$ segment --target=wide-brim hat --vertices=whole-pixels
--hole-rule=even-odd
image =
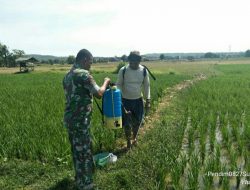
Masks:
[[[142,57],[141,56],[139,51],[131,51],[128,57],[128,61],[139,62],[140,62]]]

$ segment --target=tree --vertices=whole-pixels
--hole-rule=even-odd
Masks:
[[[10,53],[6,45],[4,45],[0,43],[0,58],[1,58],[0,62],[1,60],[0,65],[3,66],[8,66],[8,57]]]
[[[49,59],[48,62],[49,64],[53,65],[54,63],[53,59]]]
[[[23,56],[24,54],[25,56],[25,52],[22,50],[14,49],[12,50],[15,57],[18,58]]]
[[[187,60],[190,61],[194,61],[194,56],[187,56]]]
[[[25,56],[25,52],[22,50],[14,49],[13,49],[11,54],[10,52],[9,59],[9,65],[7,66],[12,67],[16,67],[17,65],[16,61],[14,61],[18,58],[23,56],[24,54]]]
[[[160,60],[164,60],[165,58],[164,54],[161,54],[160,56]]]
[[[68,55],[67,62],[69,64],[74,64],[75,60],[75,56],[71,55],[69,57]]]
[[[125,66],[125,63],[124,62],[120,62],[117,66],[116,71],[115,69],[114,73],[117,74],[121,68]]]
[[[125,55],[124,54],[121,58],[122,61],[125,62],[128,60],[127,56]]]
[[[20,57],[24,55],[26,53],[23,50],[13,49],[12,52],[9,51],[7,46],[3,44],[0,43],[0,66],[7,67],[15,67],[17,65],[15,60]]]
[[[204,58],[219,58],[219,55],[215,54],[216,53],[207,52],[206,54],[205,52]]]
[[[245,53],[245,57],[250,57],[250,50],[247,50]]]

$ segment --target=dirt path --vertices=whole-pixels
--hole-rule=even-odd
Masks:
[[[172,98],[175,97],[178,92],[193,85],[195,83],[201,80],[205,80],[207,77],[203,74],[198,74],[191,80],[185,80],[178,84],[172,87],[166,88],[163,93],[164,94],[162,98],[160,98],[156,111],[155,110],[150,116],[145,118],[145,122],[142,128],[141,127],[138,133],[138,138],[141,139],[147,131],[154,127],[155,123],[159,122],[162,118],[161,119],[161,115],[164,109],[169,106],[170,103]],[[116,143],[117,145],[117,149],[113,152],[117,155],[120,156],[127,151],[126,146],[126,141],[122,138],[118,138]]]
[[[201,80],[205,80],[206,78],[207,77],[203,74],[197,74],[194,79],[190,80],[185,80],[182,82],[172,87],[166,89],[163,93],[168,95],[164,95],[159,101],[156,111],[148,117],[146,117],[144,126],[140,129],[139,134],[140,137],[145,134],[145,132],[154,126],[157,121],[161,120],[161,114],[164,109],[170,104],[172,98],[175,97],[178,92],[193,85],[195,83]]]

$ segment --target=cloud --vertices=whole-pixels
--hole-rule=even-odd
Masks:
[[[209,49],[216,51],[226,51],[229,45],[232,45],[232,50],[244,50],[250,42],[248,37],[250,30],[247,24],[250,13],[248,10],[249,4],[247,0],[230,1],[222,0],[218,1],[214,0],[207,1],[193,0],[188,1],[182,0],[177,0],[173,1],[167,0],[150,0],[146,1],[140,0],[128,0],[124,1],[120,0],[56,0],[50,1],[46,0],[42,1],[24,0],[21,2],[16,0],[8,1],[0,0],[1,7],[0,8],[0,32],[1,40],[13,49],[16,48],[23,49],[27,52],[54,54],[60,55],[78,51],[78,48],[88,47],[92,49],[94,54],[103,56],[105,55],[110,56],[122,54],[134,49],[138,49],[143,53],[157,52],[196,51],[205,51]]]

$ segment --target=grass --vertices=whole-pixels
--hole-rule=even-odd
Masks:
[[[63,188],[66,189],[73,189],[74,185],[73,180],[73,172],[69,168],[62,165],[56,165],[58,166],[43,163],[34,161],[26,161],[14,159],[3,161],[1,159],[0,166],[0,188],[5,190],[22,189],[37,189],[35,190],[44,189],[58,190]]]
[[[64,172],[62,173],[71,171],[71,154],[66,130],[63,126],[62,122],[64,107],[64,96],[62,86],[62,79],[65,73],[61,72],[36,72],[32,73],[22,74],[17,75],[11,74],[0,74],[0,91],[1,89],[0,100],[1,104],[0,111],[0,122],[1,126],[0,137],[0,154],[1,164],[4,172],[13,167],[12,159],[19,165],[31,170],[33,166],[32,164],[37,162],[41,164],[45,164],[47,168],[56,168],[60,166]],[[94,107],[92,127],[92,133],[94,141],[94,153],[101,151],[109,150],[113,151],[115,139],[110,138],[115,132],[102,127],[100,114],[97,110],[97,107]],[[189,76],[180,75],[156,74],[157,83],[152,81],[152,109],[156,109],[157,99],[161,97],[164,89],[177,83],[185,79],[189,78]],[[10,176],[17,176],[19,171],[13,169],[6,173],[2,173],[1,178],[0,189],[23,188],[33,189],[36,187],[30,187],[21,176],[15,178]],[[45,171],[45,173],[51,172],[54,176],[46,176],[57,181],[50,182],[50,179],[39,181],[30,181],[29,184],[36,184],[44,190],[46,186],[51,187],[53,183],[60,183],[61,179],[56,177],[57,170],[51,171]],[[99,85],[105,76],[110,76],[114,82],[117,75],[105,72],[94,72],[94,77]],[[35,166],[34,173],[26,174],[29,179],[34,175],[43,178],[42,176],[39,176],[39,168]],[[66,176],[66,183],[68,179],[70,187],[72,181]],[[101,142],[103,146],[101,150],[100,145]]]
[[[249,147],[249,136],[250,132],[248,124],[250,120],[249,111],[250,101],[248,97],[249,91],[249,65],[222,65],[212,62],[203,64],[194,63],[185,65],[173,63],[155,63],[149,66],[157,75],[157,82],[152,81],[152,95],[155,100],[153,110],[156,109],[158,99],[165,88],[173,85],[199,72],[209,72],[210,79],[201,82],[190,88],[182,91],[161,114],[161,120],[154,124],[154,128],[149,131],[140,141],[138,147],[118,159],[118,162],[114,164],[97,171],[95,175],[95,181],[101,189],[164,189],[174,185],[182,187],[182,180],[178,181],[179,176],[183,176],[181,171],[189,164],[197,165],[196,158],[202,164],[202,160],[199,153],[195,158],[183,158],[181,167],[176,171],[176,161],[181,151],[183,133],[187,125],[187,118],[190,117],[192,121],[192,127],[195,127],[194,133],[204,133],[201,148],[206,143],[205,135],[212,133],[206,127],[215,128],[218,112],[221,117],[221,123],[223,137],[228,135],[228,144],[232,135],[228,130],[227,123],[236,123],[245,111],[243,141]],[[64,98],[61,85],[61,81],[65,71],[60,67],[61,71],[31,73],[23,75],[12,75],[6,74],[0,75],[0,89],[2,93],[0,97],[1,104],[0,111],[0,122],[1,126],[0,141],[0,189],[73,189],[73,173],[70,158],[69,145],[66,132],[61,123],[64,106]],[[94,134],[96,143],[104,142],[111,132],[101,127],[99,114],[96,110],[93,114],[93,125],[92,134]],[[213,171],[219,155],[217,144],[214,143],[216,156],[209,159],[205,153],[203,171]],[[108,73],[96,72],[94,76],[99,84],[106,75],[112,76],[115,81],[115,75]],[[189,185],[197,187],[197,169],[189,175],[195,180]],[[229,178],[222,178],[222,186],[227,189],[229,185]],[[204,184],[212,185],[214,179],[205,177]],[[106,150],[111,150],[113,142],[107,141],[105,146]],[[244,149],[243,154],[246,158],[249,154],[249,150]],[[191,135],[190,139],[195,140],[199,135]],[[94,148],[96,152],[100,151],[97,143]],[[245,167],[247,171],[250,167],[249,161]],[[222,164],[222,171],[228,169]],[[234,160],[235,154],[232,154],[230,159]],[[211,143],[215,137],[211,136]]]
[[[222,72],[224,67],[226,69],[225,74],[220,76],[212,77],[209,80],[201,82],[195,86],[192,87],[179,98],[183,101],[179,102],[178,106],[182,105],[182,111],[187,109],[191,117],[192,127],[197,126],[193,124],[197,121],[202,121],[199,126],[204,125],[208,127],[208,139],[210,146],[209,152],[205,155],[203,167],[190,167],[187,171],[187,175],[188,181],[186,182],[189,187],[193,189],[198,189],[199,186],[197,180],[200,171],[194,168],[204,168],[205,173],[209,171],[212,172],[218,172],[218,164],[220,161],[221,148],[217,144],[215,133],[217,124],[217,118],[218,114],[223,115],[228,115],[224,127],[226,133],[222,133],[228,137],[228,141],[229,167],[225,168],[223,162],[221,170],[225,172],[229,169],[233,169],[236,170],[235,165],[238,155],[230,150],[236,138],[232,138],[234,133],[230,123],[239,124],[239,119],[242,114],[242,109],[248,113],[247,105],[249,105],[246,95],[249,93],[247,88],[246,88],[249,78],[246,74],[249,72],[241,72],[242,69],[250,71],[250,65],[230,66],[234,70],[233,74],[227,70],[227,65],[224,65],[217,68]],[[144,151],[151,150],[148,146],[142,146],[143,151],[138,153],[141,155],[140,162],[132,162],[134,166],[126,165],[127,171],[124,171],[123,181],[125,184],[129,183],[128,189],[135,187],[139,189],[151,188],[154,189],[163,189],[172,184],[174,186],[181,187],[182,185],[178,179],[180,179],[181,168],[171,165],[159,165],[159,168],[152,167],[152,163],[144,165],[143,172],[136,173],[141,170],[139,166],[142,161],[144,163],[145,158],[150,159]],[[112,189],[112,187],[122,188],[124,184],[115,183],[110,186],[107,185],[113,180],[117,174],[110,172],[110,177],[104,183],[101,176],[99,176],[102,182],[107,189]],[[197,153],[197,158],[192,156],[194,150],[191,145],[189,154],[190,156],[189,163],[191,166],[201,162],[198,154]],[[170,175],[173,179],[163,183],[161,174],[165,172],[159,169],[163,166],[167,168],[165,176],[169,176],[167,170],[174,172]],[[213,187],[215,179],[211,176],[205,176],[203,183],[208,189]],[[161,160],[156,157],[155,161],[161,163],[162,158],[172,157],[177,158],[181,148],[177,149],[173,152],[168,154],[162,155]],[[221,178],[221,187],[225,189],[231,188],[231,178],[225,177]],[[164,139],[156,134],[154,139],[157,139],[159,147],[158,146],[154,148],[155,152],[161,151],[161,143]],[[138,175],[144,177],[143,175],[150,176],[146,182],[142,182],[138,179],[134,182],[130,175],[134,177]],[[181,146],[182,140],[182,132],[185,124],[180,131],[176,132],[177,140],[174,141]],[[188,130],[189,136],[189,141],[195,140],[194,130]],[[171,126],[165,126],[169,128],[165,134],[165,138],[170,138],[170,144],[172,141],[168,134],[171,134]],[[123,168],[119,164],[113,167],[116,169]],[[106,169],[103,175],[109,173],[110,169]],[[132,154],[132,159],[137,158],[137,155]],[[162,132],[162,130],[159,126],[158,132]],[[150,167],[151,176],[149,174],[148,167]],[[246,114],[246,120],[248,120],[249,115]],[[128,159],[124,158],[127,164]],[[138,181],[142,186],[138,186]],[[148,141],[143,144],[147,145]],[[236,72],[238,76],[234,76]],[[157,186],[153,186],[153,184],[157,184]],[[179,113],[186,114],[180,111]],[[168,113],[164,113],[166,116]],[[154,142],[156,140],[150,140]],[[121,162],[123,164],[123,158]],[[177,119],[176,115],[174,118]],[[193,110],[198,110],[194,112]]]
[[[1,89],[0,100],[1,104],[0,111],[0,122],[2,126],[0,136],[0,156],[10,158],[21,158],[25,160],[39,160],[43,162],[57,162],[57,160],[62,160],[69,163],[71,159],[68,139],[66,130],[63,126],[64,101],[64,94],[62,86],[63,73],[31,73],[23,75],[0,75],[0,91]],[[115,145],[114,131],[103,127],[101,123],[101,116],[95,104],[91,129],[94,141],[94,152],[113,150]],[[152,110],[156,107],[158,98],[162,96],[163,89],[173,85],[183,80],[188,77],[181,75],[171,76],[167,74],[157,74],[157,83],[152,81]],[[109,75],[116,82],[116,74],[106,73],[93,74],[99,85],[105,76]]]
[[[216,76],[212,76],[209,80],[203,81],[189,89],[188,95],[184,94],[182,97],[183,101],[182,101],[184,109],[189,110],[189,114],[193,122],[194,121],[200,121],[198,130],[201,134],[202,139],[205,132],[202,127],[203,126],[207,127],[209,131],[207,135],[210,147],[208,153],[210,156],[200,154],[202,161],[205,160],[203,167],[205,171],[218,171],[218,168],[214,167],[219,163],[222,164],[222,168],[224,172],[228,170],[233,171],[237,171],[237,159],[242,155],[243,147],[241,140],[240,134],[247,134],[247,132],[242,132],[241,128],[247,123],[244,121],[249,121],[249,111],[250,102],[248,97],[249,91],[249,77],[250,65],[215,65],[216,69],[223,74]],[[225,145],[229,160],[227,168],[223,168],[224,162],[220,163],[220,158],[222,147],[217,146],[216,135],[217,118],[218,114],[222,117],[222,123],[217,130],[221,130],[224,144]],[[226,189],[231,188],[233,178],[223,177],[221,182],[222,188]],[[189,178],[188,183],[189,187],[196,188],[194,172],[190,170],[188,174]],[[214,183],[214,179],[206,176],[203,182],[205,186],[209,187]],[[201,139],[201,152],[205,151],[204,150],[203,140]],[[193,150],[191,146],[189,149],[189,155],[192,155]],[[237,178],[237,185],[239,185],[240,178]],[[196,133],[194,130],[191,135]],[[191,164],[193,161],[190,156]],[[242,117],[244,112],[244,120]],[[216,154],[211,157],[211,154]]]
[[[104,189],[159,189],[163,188],[164,190],[166,184],[164,182],[167,173],[173,169],[175,165],[175,161],[178,155],[179,150],[179,146],[182,140],[182,134],[183,126],[178,124],[178,129],[175,124],[170,122],[169,118],[177,113],[172,112],[171,108],[170,108],[164,112],[164,122],[156,124],[154,128],[148,133],[144,137],[141,141],[140,146],[120,159],[120,160],[117,164],[108,167],[101,171],[98,171],[96,177],[97,184]]]

